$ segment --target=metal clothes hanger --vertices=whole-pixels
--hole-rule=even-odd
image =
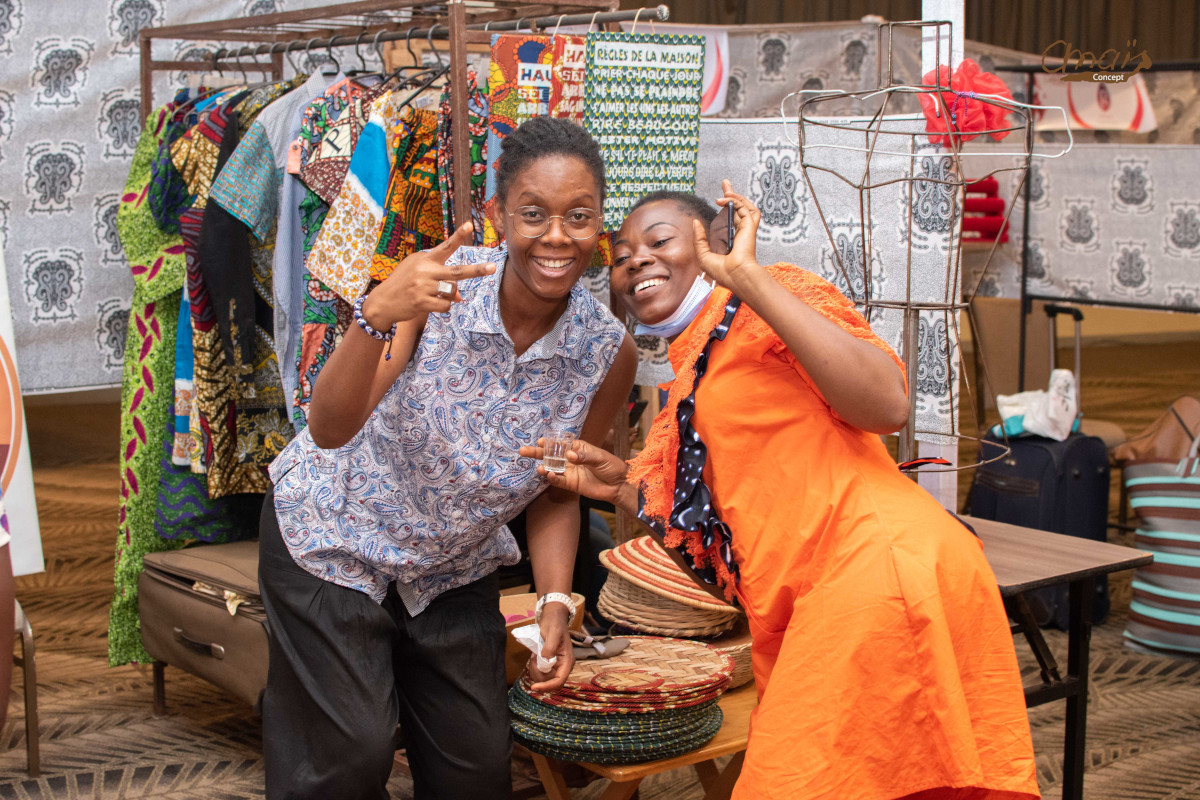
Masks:
[[[433,43],[433,35],[436,25],[431,25],[428,31],[427,42],[428,47],[434,54],[437,60],[439,68],[445,66],[445,63],[442,58],[441,54]]]
[[[330,60],[333,64],[333,74],[335,75],[341,71],[340,65],[333,53],[333,37],[331,37],[327,45],[327,54]],[[330,74],[323,68],[323,74]]]

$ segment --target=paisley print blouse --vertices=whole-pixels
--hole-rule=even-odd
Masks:
[[[518,357],[499,317],[498,292],[507,255],[506,248],[463,247],[447,263],[497,263],[496,274],[458,283],[464,300],[447,313],[430,315],[413,359],[355,437],[340,449],[322,450],[305,428],[271,465],[276,512],[284,540],[297,563],[312,575],[364,592],[381,603],[392,579],[409,612],[416,615],[439,593],[471,582],[519,559],[518,546],[505,525],[548,486],[533,460],[518,456],[518,447],[531,443],[550,426],[560,425],[579,434],[592,401],[622,344],[625,328],[579,283],[572,289],[567,309],[553,329]]]

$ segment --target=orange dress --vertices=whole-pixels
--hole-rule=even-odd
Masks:
[[[879,438],[839,420],[779,337],[744,303],[724,340],[712,343],[707,372],[697,388],[694,427],[709,450],[703,475],[718,515],[733,531],[733,553],[740,575],[735,592],[751,624],[753,668],[761,702],[752,716],[749,744],[734,800],[882,800],[900,797],[1014,800],[1038,797],[1033,751],[1012,637],[994,577],[977,539],[913,481],[899,472]],[[675,466],[672,415],[680,397],[690,393],[696,355],[721,317],[730,292],[719,289],[670,350],[678,378],[641,456],[632,464],[631,478],[642,487],[645,513],[669,508]],[[893,354],[831,284],[794,266],[768,268],[779,281],[849,332]],[[699,553],[697,543],[672,530],[666,539]]]

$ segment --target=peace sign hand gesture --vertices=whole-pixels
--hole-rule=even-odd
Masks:
[[[467,222],[442,243],[427,251],[418,252],[406,257],[387,279],[369,294],[364,302],[362,312],[368,323],[376,330],[387,331],[396,323],[402,323],[430,313],[443,313],[449,310],[453,303],[463,301],[457,287],[457,281],[488,275],[496,271],[496,264],[445,265],[446,260],[460,247],[472,242],[473,225]]]
[[[762,270],[756,259],[756,236],[762,213],[747,197],[733,192],[730,180],[722,180],[724,196],[716,201],[718,206],[733,205],[735,234],[730,253],[726,255],[717,254],[710,249],[705,227],[697,220],[693,220],[695,244],[702,271],[740,297],[753,279],[758,277]]]

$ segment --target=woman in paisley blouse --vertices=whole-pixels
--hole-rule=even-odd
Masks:
[[[417,798],[501,798],[509,796],[511,751],[504,670],[505,631],[495,570],[521,556],[506,523],[524,508],[535,586],[545,601],[537,607],[545,657],[558,659],[548,674],[530,666],[543,689],[562,685],[574,664],[569,637],[571,577],[579,528],[578,496],[549,484],[517,450],[550,425],[570,430],[586,441],[600,443],[631,389],[637,353],[623,326],[577,281],[591,260],[601,228],[604,170],[598,146],[580,127],[560,119],[533,119],[507,136],[498,164],[495,222],[508,243],[497,248],[469,247],[469,224],[440,246],[411,256],[356,306],[356,322],[324,368],[313,394],[308,426],[271,465],[274,488],[262,515],[260,580],[271,633],[268,685],[262,704],[267,798],[384,798],[400,721]]]
[[[976,537],[898,469],[879,437],[904,425],[908,414],[903,365],[834,286],[790,264],[760,266],[754,256],[760,211],[725,183],[722,204],[733,204],[737,232],[729,255],[711,253],[704,228],[717,211],[693,196],[659,192],[636,205],[615,239],[612,289],[645,330],[673,339],[669,352],[676,374],[666,406],[653,424],[642,453],[628,465],[587,442],[576,445],[565,474],[549,477],[553,485],[612,502],[638,516],[699,581],[742,605],[751,625],[753,670],[760,698],[735,796],[738,800],[1035,798],[1038,792],[1024,699],[1011,636],[997,585]]]

